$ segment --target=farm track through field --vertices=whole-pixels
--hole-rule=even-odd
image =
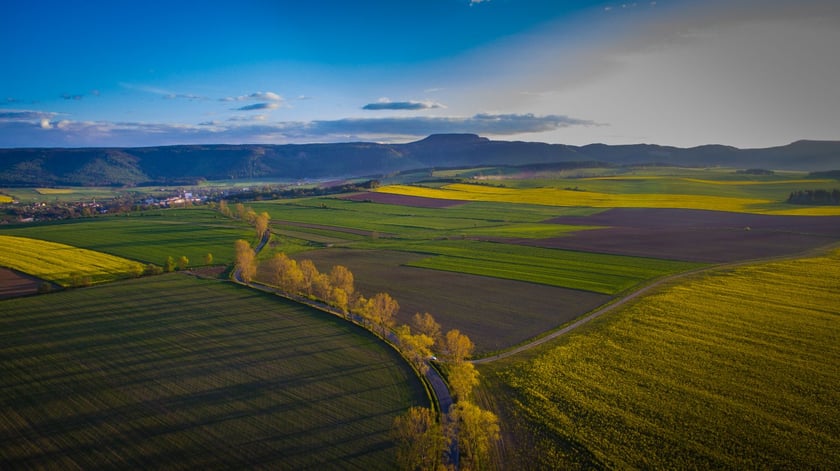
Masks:
[[[677,280],[702,273],[733,269],[742,266],[801,258],[825,252],[840,245],[836,243],[807,251],[802,253],[727,263],[698,268],[683,272],[665,276],[599,308],[566,326],[537,339],[499,354],[473,360],[472,364],[485,364],[510,357],[519,353],[529,350],[570,332],[586,324],[591,321],[663,286]]]

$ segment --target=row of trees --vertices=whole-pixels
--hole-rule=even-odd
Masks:
[[[354,275],[346,266],[335,265],[326,273],[321,273],[310,259],[298,261],[280,251],[260,264],[256,259],[256,254],[247,241],[238,239],[235,244],[236,269],[247,284],[257,278],[287,293],[323,302],[337,309],[347,317],[357,321],[369,329],[393,341],[402,354],[424,376],[429,368],[428,360],[437,356],[443,359],[448,384],[455,403],[442,420],[438,420],[430,408],[415,407],[395,419],[392,436],[398,445],[398,459],[401,469],[437,469],[444,466],[444,451],[455,441],[458,445],[461,469],[481,469],[487,465],[493,443],[499,439],[499,419],[491,412],[482,409],[470,401],[473,389],[479,384],[479,374],[474,365],[468,361],[474,350],[474,343],[456,328],[443,333],[440,325],[430,313],[415,313],[409,324],[396,325],[396,316],[400,308],[399,303],[387,293],[380,293],[368,298],[356,290]]]
[[[475,347],[469,338],[455,329],[440,336],[440,326],[429,313],[415,315],[411,322],[418,336],[434,338],[434,344],[447,360],[444,366],[451,393],[455,402],[440,422],[430,408],[412,407],[405,414],[395,418],[391,434],[398,446],[397,459],[400,469],[423,470],[445,469],[444,454],[456,442],[461,469],[487,469],[490,464],[490,455],[493,445],[500,437],[500,428],[497,416],[471,402],[472,391],[479,383],[479,374],[474,365],[467,360]]]
[[[262,237],[269,228],[270,216],[266,211],[258,214],[251,208],[246,206],[241,203],[236,203],[232,210],[226,200],[220,200],[218,208],[221,214],[227,217],[239,219],[254,226],[258,238]]]
[[[826,190],[819,189],[815,190],[802,190],[791,192],[787,201],[788,203],[797,204],[820,205],[840,205],[840,190],[836,189],[832,190]]]

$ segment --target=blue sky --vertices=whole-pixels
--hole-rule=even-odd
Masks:
[[[643,142],[683,146],[717,143],[746,147],[766,147],[803,139],[840,139],[840,57],[835,50],[840,41],[840,9],[827,0],[784,1],[780,0],[664,0],[635,2],[533,0],[261,1],[46,1],[2,3],[0,15],[0,147],[67,146],[140,146],[201,143],[288,143],[354,141],[407,142],[440,132],[474,132],[491,138],[579,144]]]

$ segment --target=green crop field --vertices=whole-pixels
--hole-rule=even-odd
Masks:
[[[604,294],[616,294],[651,279],[699,267],[701,264],[646,258],[592,253],[465,240],[431,242],[407,247],[418,252],[434,255],[408,264],[411,266],[479,275],[544,284],[559,287],[591,291]]]
[[[0,267],[7,267],[41,279],[54,282],[65,287],[82,284],[94,284],[141,275],[144,268],[140,263],[111,255],[61,244],[22,237],[0,235]]]
[[[228,283],[173,274],[33,297],[0,301],[0,467],[7,469],[163,469],[269,468],[274,469],[392,469],[393,445],[388,436],[393,418],[413,405],[429,405],[419,380],[395,352],[362,329],[318,311]]]
[[[840,461],[840,371],[840,250],[827,256],[755,265],[699,276],[674,285],[596,321],[522,360],[507,359],[508,363],[482,366],[483,377],[491,381],[490,393],[498,396],[496,403],[513,421],[519,455],[508,457],[515,463],[557,468],[742,469],[839,469]]]
[[[115,216],[73,220],[56,223],[0,228],[0,234],[15,235],[56,242],[99,251],[162,266],[169,255],[176,259],[182,255],[188,257],[192,265],[203,265],[204,256],[209,252],[214,256],[214,263],[232,263],[234,254],[233,244],[236,239],[255,239],[254,231],[244,224],[225,218],[212,210],[196,208],[192,209],[175,209],[146,212],[131,216]]]
[[[426,208],[368,202],[360,202],[334,198],[305,198],[255,203],[251,205],[257,212],[267,211],[278,226],[282,227],[282,221],[333,226],[339,228],[376,232],[405,239],[419,239],[439,237],[447,235],[474,234],[489,231],[492,236],[500,231],[499,227],[526,223],[526,228],[545,220],[564,215],[590,214],[599,211],[589,209],[548,207],[539,205],[478,202],[444,208]],[[536,237],[545,236],[547,230],[543,227],[538,227]],[[518,232],[526,237],[528,231],[520,228]],[[569,229],[561,226],[556,231],[562,232]]]

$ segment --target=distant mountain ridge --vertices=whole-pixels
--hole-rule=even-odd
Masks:
[[[646,164],[652,163],[682,166],[723,166],[785,170],[823,171],[840,169],[840,141],[799,141],[783,146],[760,149],[746,149],[717,145],[682,148],[647,144],[621,145],[592,144],[584,146],[513,141],[495,141],[472,134],[438,134],[407,144],[384,144],[357,142],[328,144],[244,145],[188,145],[133,148],[40,148],[0,149],[0,186],[50,186],[54,185],[115,186],[131,186],[145,184],[183,184],[201,180],[219,180],[239,178],[342,178],[381,175],[413,169],[489,165],[505,165],[512,166],[590,161],[617,165]]]

